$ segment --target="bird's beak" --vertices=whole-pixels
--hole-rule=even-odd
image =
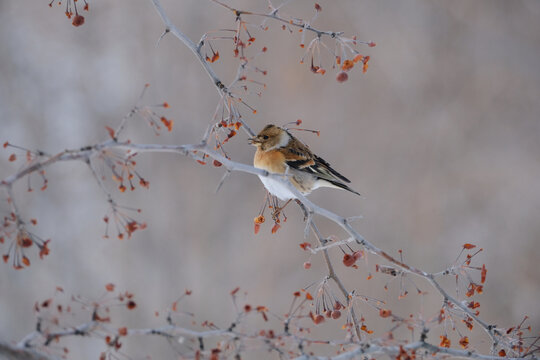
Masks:
[[[249,138],[248,141],[250,144],[255,146],[260,143],[260,140],[256,137],[251,137],[253,138]]]

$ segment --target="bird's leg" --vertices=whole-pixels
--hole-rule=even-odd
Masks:
[[[278,206],[278,202],[276,201],[274,209],[272,214],[272,218],[273,218],[275,222],[279,222],[279,216],[287,205],[289,204],[292,199],[289,199],[284,205],[280,207]],[[286,220],[285,214],[284,217]]]

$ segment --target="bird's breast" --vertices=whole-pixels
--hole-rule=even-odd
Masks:
[[[263,151],[259,148],[256,152],[254,158],[254,166],[257,168],[263,169],[273,173],[284,173],[286,168],[285,163],[285,158],[284,154],[277,150]]]

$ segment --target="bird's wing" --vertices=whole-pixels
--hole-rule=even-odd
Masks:
[[[350,180],[345,177],[331,167],[329,163],[328,163],[323,159],[317,156],[315,156],[315,166],[314,166],[317,170],[318,173],[321,173],[326,175],[331,178],[333,178],[329,180],[335,180],[335,178],[337,178],[342,181],[350,184]]]
[[[350,181],[331,167],[330,164],[323,159],[312,153],[308,147],[292,136],[291,142],[288,146],[280,149],[285,156],[285,161],[289,167],[312,174],[320,178],[333,182],[337,180],[350,183]]]

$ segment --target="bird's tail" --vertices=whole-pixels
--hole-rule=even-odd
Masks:
[[[326,178],[324,181],[326,186],[329,187],[347,190],[348,191],[360,196],[362,196],[362,195],[345,184],[337,181],[326,180]]]

